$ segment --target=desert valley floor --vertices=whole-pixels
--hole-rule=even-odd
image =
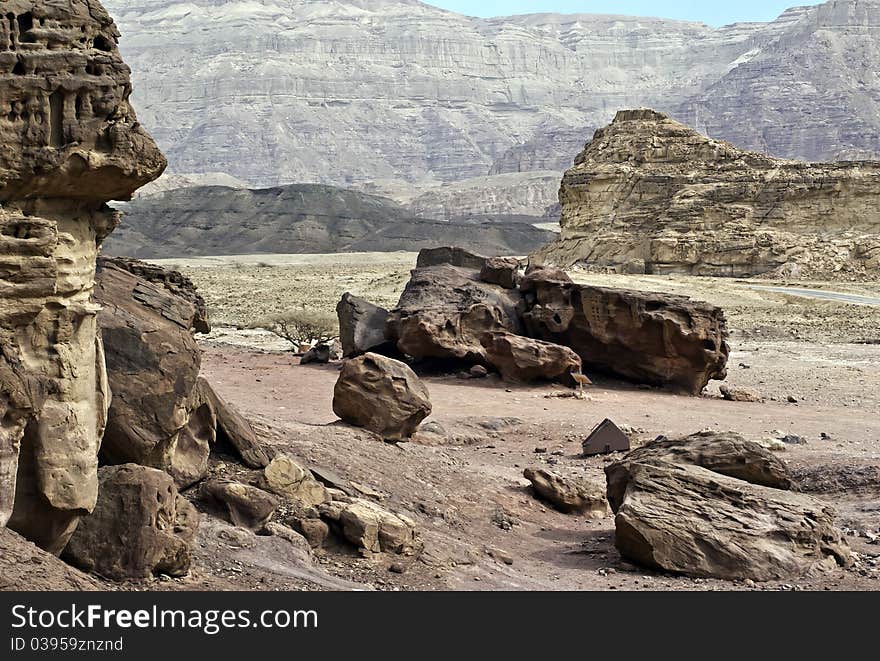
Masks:
[[[266,443],[349,483],[417,522],[425,549],[411,557],[385,557],[377,562],[340,547],[309,560],[307,552],[277,537],[261,536],[214,521],[200,529],[190,576],[127,586],[131,589],[549,589],[692,590],[725,589],[880,589],[880,414],[880,309],[876,282],[796,283],[797,288],[859,296],[863,304],[807,298],[765,289],[786,284],[776,282],[573,273],[576,280],[687,294],[724,306],[732,332],[728,384],[757,391],[763,402],[734,402],[721,399],[716,381],[701,398],[680,396],[596,376],[584,400],[561,396],[566,390],[557,385],[511,385],[495,378],[462,381],[455,373],[426,376],[434,410],[410,443],[385,444],[370,434],[338,425],[330,406],[339,364],[303,365],[281,340],[247,327],[263,315],[298,304],[331,311],[342,292],[349,290],[392,305],[415,263],[413,253],[227,257],[162,261],[192,278],[208,302],[215,330],[204,342],[203,372],[220,394],[246,414]],[[608,416],[631,434],[634,446],[662,435],[688,434],[707,428],[736,431],[755,441],[796,435],[807,443],[786,445],[778,453],[793,469],[802,489],[833,504],[857,560],[855,567],[787,582],[753,583],[684,578],[647,571],[621,560],[613,545],[613,517],[598,521],[560,513],[534,499],[522,474],[528,466],[546,467],[564,475],[604,481],[603,468],[613,457],[581,457],[581,442],[592,427]],[[247,481],[255,476],[234,462],[212,459],[211,474]]]

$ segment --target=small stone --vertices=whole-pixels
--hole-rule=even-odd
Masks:
[[[787,398],[787,402],[792,403],[798,403],[799,400],[797,398],[792,395],[788,395]]]
[[[469,373],[472,378],[484,378],[488,375],[488,371],[484,366],[480,365],[475,365],[470,368]]]

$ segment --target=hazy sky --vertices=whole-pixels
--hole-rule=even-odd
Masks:
[[[467,15],[484,17],[526,13],[548,12],[567,13],[597,13],[648,16],[699,21],[716,26],[742,21],[768,21],[775,18],[786,9],[793,6],[821,4],[813,0],[736,0],[730,1],[710,0],[424,0],[430,4]]]

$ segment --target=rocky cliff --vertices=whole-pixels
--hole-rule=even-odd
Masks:
[[[202,187],[172,190],[159,194],[139,197],[124,207],[124,219],[119,229],[105,244],[106,253],[146,258],[265,253],[317,253],[416,250],[452,242],[475,247],[488,254],[526,254],[556,237],[552,232],[535,228],[527,219],[496,217],[443,221],[416,218],[409,210],[387,198],[323,185],[293,185],[268,189],[248,190],[219,187]]]
[[[880,0],[833,0],[821,6],[793,8],[771,23],[738,24],[715,29],[699,23],[619,16],[539,14],[488,19],[469,18],[410,0],[107,0],[125,33],[124,52],[133,69],[142,119],[167,153],[176,174],[226,172],[254,187],[310,182],[356,187],[381,180],[430,186],[492,174],[566,168],[596,127],[606,125],[620,107],[656,107],[720,139],[785,158],[829,159],[879,156]]]
[[[562,236],[535,256],[540,260],[568,266],[577,262],[632,272],[735,276],[761,274],[784,266],[792,272],[880,271],[880,162],[812,163],[782,160],[736,148],[729,143],[713,140],[651,109],[620,111],[611,125],[598,131],[564,176],[560,192]]]
[[[98,308],[91,300],[98,246],[119,220],[105,202],[129,199],[134,190],[159,176],[166,165],[163,156],[138,122],[129,102],[131,87],[128,70],[117,50],[118,33],[109,15],[96,0],[73,0],[49,3],[32,0],[6,0],[0,28],[0,122],[0,240],[0,356],[0,525],[7,525],[52,552],[62,549],[80,516],[94,508],[97,495],[97,451],[106,420],[108,393],[101,344],[95,333]]]

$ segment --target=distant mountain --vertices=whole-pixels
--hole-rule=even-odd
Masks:
[[[487,255],[524,255],[556,238],[552,232],[536,228],[525,218],[495,216],[453,221],[415,219],[407,209],[386,198],[328,186],[307,184],[256,190],[248,190],[215,186],[184,188],[139,197],[121,207],[124,212],[123,224],[103,243],[105,254],[148,258],[266,253],[332,253],[336,252],[415,251],[425,247],[458,244]]]

